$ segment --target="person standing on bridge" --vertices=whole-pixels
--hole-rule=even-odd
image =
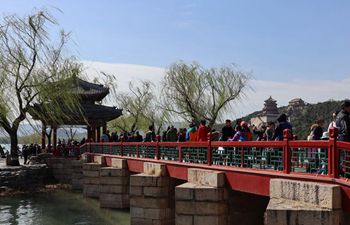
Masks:
[[[285,129],[289,129],[292,133],[292,126],[287,120],[287,116],[286,114],[282,114],[277,118],[278,124],[278,126],[276,127],[273,139],[277,141],[282,141],[283,139],[283,132]]]
[[[336,125],[339,130],[339,133],[338,140],[343,141],[350,142],[350,100],[345,100],[342,105],[342,110],[338,113],[336,121]]]
[[[321,140],[322,134],[323,134],[323,130],[322,126],[324,122],[322,119],[318,119],[318,121],[317,119],[313,125],[312,125],[310,129],[311,131],[310,135],[308,136],[308,140]]]
[[[207,141],[208,139],[208,134],[210,131],[208,127],[206,125],[206,121],[201,119],[200,124],[198,131],[197,137],[197,141]]]
[[[103,132],[103,133],[100,139],[101,139],[101,142],[109,142],[109,137],[107,133],[108,132]]]
[[[267,128],[265,132],[265,140],[268,141],[272,141],[275,139],[273,139],[275,131],[275,123],[273,122],[269,122]]]
[[[156,139],[156,135],[154,131],[154,127],[155,126],[151,125],[149,126],[149,130],[146,134],[145,139],[144,137],[144,142],[153,142],[157,141]]]
[[[178,140],[177,129],[173,126],[171,126],[170,130],[167,131],[166,138],[168,142],[177,142]]]
[[[225,125],[222,129],[222,132],[221,141],[226,141],[230,138],[231,138],[235,135],[235,131],[232,127],[232,125],[231,120],[227,119],[225,123]]]
[[[329,132],[331,128],[337,128],[336,122],[337,116],[339,113],[339,111],[336,111],[332,113],[332,120],[329,125],[328,128],[327,132],[328,131]]]
[[[187,129],[186,134],[186,141],[196,141],[197,137],[197,129],[196,125],[192,122],[191,124],[190,122],[189,129]]]

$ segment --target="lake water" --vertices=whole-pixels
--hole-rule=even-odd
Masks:
[[[4,149],[5,153],[6,151],[6,150],[10,152],[11,146],[10,144],[4,144],[0,143],[0,144]],[[23,145],[21,144],[18,145],[20,150],[22,150]]]
[[[14,197],[0,197],[0,224],[3,225],[113,225],[130,225],[129,211],[103,209],[99,208],[98,200],[93,199],[83,198],[81,193],[75,193],[68,191],[59,190],[49,193],[40,193],[30,197],[26,196]]]

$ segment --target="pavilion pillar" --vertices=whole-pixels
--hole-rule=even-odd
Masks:
[[[57,128],[55,125],[53,128],[53,151],[56,152],[57,148]]]
[[[103,125],[103,133],[107,133],[107,124],[106,121]]]
[[[90,142],[92,137],[92,135],[91,128],[92,130],[91,126],[87,126],[87,138],[88,142]]]
[[[92,125],[91,130],[91,134],[93,142],[96,142],[96,126],[94,125]]]
[[[96,142],[100,142],[101,132],[100,134],[101,128],[102,127],[98,126],[96,128]]]
[[[46,132],[46,125],[42,124],[41,140],[41,147],[42,149],[46,149],[46,138],[45,140]]]

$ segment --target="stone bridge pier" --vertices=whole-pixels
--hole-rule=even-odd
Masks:
[[[88,159],[86,163],[83,164],[83,194],[85,197],[98,198],[100,203],[100,207],[105,208],[115,208],[120,209],[129,208],[129,185],[130,173],[127,167],[127,162],[125,159],[111,158],[111,165],[107,167],[106,158],[103,156],[94,156]]]
[[[268,201],[267,197],[253,196],[243,193],[233,191],[227,187],[225,173],[217,171],[192,168],[188,168],[187,182],[169,177],[166,170],[166,166],[161,164],[145,162],[143,166],[143,173],[130,176],[130,208],[131,224],[144,225],[154,225],[158,224],[171,225],[226,225],[230,224],[245,225],[263,225],[264,215]]]
[[[221,172],[197,169],[188,169],[188,182],[176,187],[175,191],[176,211],[176,225],[228,225],[228,220],[229,205],[228,202],[228,191],[225,187],[225,174]]]
[[[130,173],[127,168],[127,162],[125,159],[111,158],[111,167],[104,167],[100,168],[99,197],[100,203],[100,207],[105,208],[115,208],[120,209],[129,208],[129,181]]]
[[[144,171],[143,173],[130,176],[130,209],[131,225],[171,225],[175,224],[175,218],[174,209],[175,211],[174,192],[177,181],[167,175],[166,166],[162,164],[144,162]]]
[[[340,186],[313,182],[306,182],[282,179],[272,179],[270,183],[270,199],[265,216],[265,225],[340,225],[349,224],[350,221],[345,221],[343,217],[342,203],[341,201],[342,197],[341,188]]]

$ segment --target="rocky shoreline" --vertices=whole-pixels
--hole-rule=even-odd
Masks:
[[[44,192],[48,192],[59,189],[82,190],[82,185],[83,177],[82,170],[83,160],[79,160],[62,158],[54,158],[49,154],[41,154],[30,159],[29,164],[31,165],[11,166],[6,166],[6,161],[0,158],[0,196],[6,196],[23,195]],[[21,159],[21,163],[23,164],[23,160]]]
[[[39,164],[37,165],[27,165],[12,167],[5,166],[0,168],[0,196],[8,196],[22,194],[31,193],[40,191],[44,190],[46,185],[54,183],[54,178],[53,178],[51,169],[45,164]]]

